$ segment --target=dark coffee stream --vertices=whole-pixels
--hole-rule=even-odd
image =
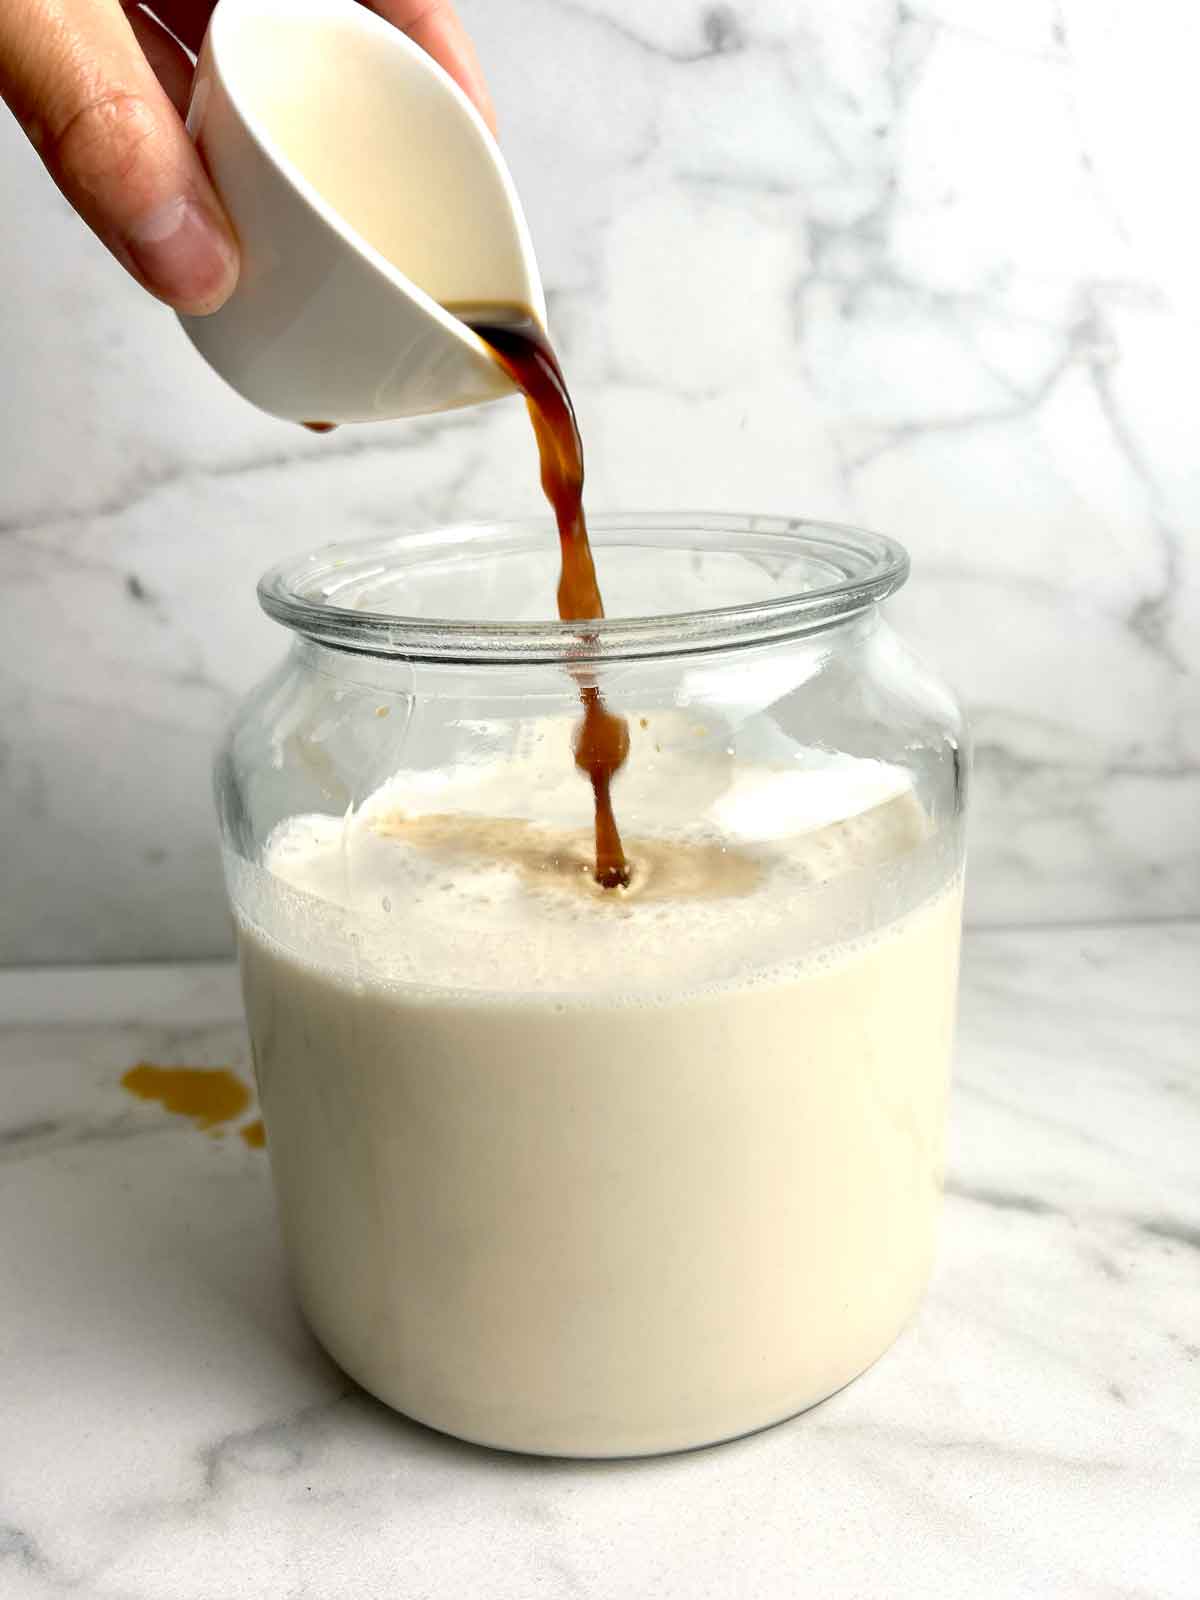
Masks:
[[[584,473],[581,439],[570,396],[556,355],[539,323],[530,315],[514,315],[500,322],[480,314],[465,318],[525,396],[539,451],[542,487],[556,517],[561,551],[561,571],[557,594],[558,613],[562,620],[595,620],[604,615],[582,504]],[[605,888],[625,887],[631,879],[611,803],[611,781],[626,759],[630,742],[627,722],[607,709],[598,685],[580,682],[580,695],[585,713],[574,744],[576,764],[588,775],[595,799],[596,880]]]
[[[530,313],[503,305],[455,312],[487,344],[500,365],[525,396],[539,452],[542,487],[556,517],[561,549],[561,569],[557,595],[558,614],[565,621],[602,619],[604,611],[588,537],[582,499],[584,477],[582,443],[571,399],[557,357],[542,327]],[[628,756],[629,736],[627,720],[608,711],[598,685],[580,681],[579,693],[585,713],[574,742],[575,763],[589,777],[595,800],[595,880],[606,889],[625,887],[631,879],[611,802],[611,781]],[[333,423],[313,421],[303,425],[318,434],[332,431]]]

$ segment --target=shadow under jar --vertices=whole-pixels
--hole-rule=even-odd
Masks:
[[[596,517],[591,525],[610,620],[576,625],[550,621],[558,554],[548,522],[465,526],[322,550],[265,576],[263,607],[297,634],[287,659],[241,708],[217,759],[218,802],[254,1058],[282,1224],[299,1297],[316,1335],[351,1376],[401,1412],[470,1441],[536,1453],[601,1456],[662,1452],[732,1437],[801,1411],[847,1383],[886,1350],[917,1306],[932,1262],[957,979],[967,744],[956,702],[900,641],[878,609],[908,574],[900,546],[856,530],[777,518],[654,514]],[[632,743],[612,794],[633,875],[629,889],[602,890],[592,873],[591,790],[571,757],[580,682],[593,682],[629,721]]]

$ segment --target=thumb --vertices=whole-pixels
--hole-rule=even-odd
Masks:
[[[237,278],[237,250],[230,226],[178,116],[153,73],[117,0],[3,0],[4,16],[0,29],[0,89],[63,193],[110,250],[146,288],[177,309],[196,315],[215,310],[230,294]]]

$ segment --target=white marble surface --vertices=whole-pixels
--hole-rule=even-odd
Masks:
[[[917,574],[895,613],[968,699],[980,743],[970,916],[983,924],[1200,912],[1200,478],[1192,376],[1200,367],[1200,224],[1189,198],[1200,131],[1194,9],[1171,0],[1009,0],[655,0],[462,0],[495,85],[505,144],[524,195],[589,445],[592,504],[758,509],[855,519],[906,539]],[[0,824],[5,840],[0,963],[218,954],[227,943],[208,796],[209,747],[236,698],[280,651],[283,638],[256,613],[251,586],[267,562],[323,539],[466,515],[521,512],[537,502],[529,433],[515,401],[448,421],[353,430],[319,441],[252,413],[203,368],[164,310],[143,302],[68,212],[11,126],[1,125],[0,156],[7,210],[0,264],[0,639]]]
[[[120,1073],[138,1059],[247,1068],[231,969],[219,966],[0,976],[0,1564],[4,1600],[464,1600],[716,1600],[939,1595],[940,1600],[1183,1600],[1196,1596],[1200,1559],[1200,1097],[1198,1086],[1200,923],[1167,927],[974,933],[968,937],[945,1226],[935,1286],[915,1325],[871,1373],[808,1415],[745,1441],[658,1461],[598,1465],[521,1459],[455,1443],[402,1420],[349,1385],[311,1343],[293,1308],[275,1235],[265,1158],[233,1135],[219,1141],[120,1090]]]

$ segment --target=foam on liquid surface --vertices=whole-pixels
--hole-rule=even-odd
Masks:
[[[558,718],[526,731],[515,754],[446,769],[400,772],[344,817],[313,814],[286,819],[270,837],[263,872],[234,865],[234,898],[242,917],[296,957],[360,981],[412,984],[444,990],[519,994],[660,993],[748,976],[796,959],[836,959],[836,945],[926,897],[939,886],[935,865],[924,868],[925,892],[897,894],[889,887],[899,863],[919,861],[932,842],[930,826],[904,771],[879,762],[813,752],[784,765],[736,766],[729,749],[712,742],[686,749],[683,713],[634,720],[647,750],[633,758],[617,792],[634,876],[628,890],[603,890],[593,880],[587,787],[565,763],[571,724]]]

